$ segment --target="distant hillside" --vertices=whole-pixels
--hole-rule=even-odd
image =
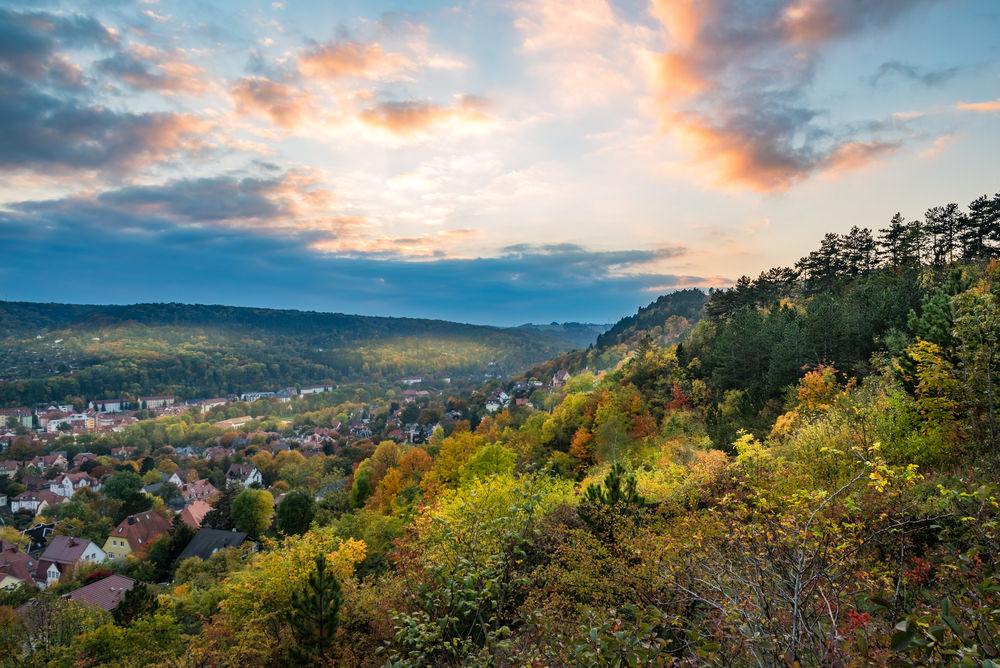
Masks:
[[[541,324],[527,324],[521,325],[516,329],[532,331],[544,334],[573,343],[577,347],[583,348],[594,344],[599,336],[611,328],[613,324],[573,323],[553,323],[547,325]]]
[[[125,306],[104,306],[0,302],[0,405],[20,405],[76,397],[105,398],[122,393],[172,393],[182,397],[211,396],[251,389],[272,389],[326,379],[336,381],[382,381],[410,375],[479,375],[486,371],[513,374],[576,346],[572,337],[526,329],[502,329],[434,320],[375,317],[270,309],[178,304],[141,304]]]
[[[529,370],[525,377],[548,378],[561,368],[574,373],[583,369],[600,370],[613,367],[629,349],[633,348],[645,335],[664,345],[676,343],[688,335],[702,316],[709,296],[700,290],[688,289],[664,295],[646,307],[640,308],[635,315],[625,317],[597,338],[595,343],[586,350],[576,350],[561,354]]]
[[[664,295],[646,307],[640,308],[635,315],[623,318],[606,332],[597,338],[595,347],[604,349],[620,344],[624,344],[631,347],[646,335],[665,344],[675,343],[691,330],[693,326],[701,316],[703,309],[709,298],[705,292],[697,289],[687,289]]]

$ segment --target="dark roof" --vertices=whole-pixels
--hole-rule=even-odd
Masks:
[[[199,557],[205,561],[217,550],[238,546],[247,541],[248,534],[243,532],[219,530],[215,529],[201,528],[195,536],[178,557],[178,561],[193,557]]]
[[[88,539],[58,535],[53,537],[52,541],[39,559],[66,564],[74,563],[79,560],[85,550],[89,547],[92,542]]]
[[[121,575],[113,574],[99,581],[75,590],[68,595],[69,600],[80,601],[110,611],[114,609],[127,591],[131,590],[136,583],[134,579]]]

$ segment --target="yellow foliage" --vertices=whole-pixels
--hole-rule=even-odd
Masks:
[[[263,618],[280,613],[289,606],[292,592],[304,588],[310,574],[315,569],[315,556],[326,554],[332,573],[344,584],[349,583],[355,568],[366,556],[366,546],[363,541],[339,538],[329,526],[307,532],[300,536],[288,537],[278,542],[267,541],[266,549],[244,570],[231,574],[224,583],[224,595],[219,608],[237,624],[255,623]]]

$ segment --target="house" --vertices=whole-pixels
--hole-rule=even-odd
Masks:
[[[35,560],[20,550],[17,546],[6,541],[0,539],[0,589],[7,589],[15,587],[22,583],[32,586],[34,583],[32,575],[36,567]]]
[[[257,551],[257,544],[243,532],[221,530],[206,528],[201,528],[177,558],[179,562],[192,557],[198,557],[206,561],[217,551],[232,547],[245,546],[245,554]]]
[[[120,461],[122,461],[134,455],[135,449],[136,448],[129,446],[125,447],[113,448],[111,450],[111,457]]]
[[[139,408],[149,410],[162,408],[174,405],[175,401],[175,397],[171,395],[169,396],[157,396],[139,397]]]
[[[43,491],[48,489],[49,481],[45,477],[36,475],[22,475],[21,483],[25,485],[26,491],[33,492]]]
[[[96,606],[109,612],[115,608],[124,596],[126,592],[132,589],[136,583],[134,579],[121,575],[113,574],[98,581],[73,591],[66,596],[69,600],[82,602],[92,606]]]
[[[101,485],[99,481],[87,474],[82,472],[78,473],[60,474],[50,482],[49,487],[50,492],[66,497],[71,498],[77,490],[87,488],[97,492]]]
[[[46,508],[52,505],[65,502],[69,500],[68,498],[51,492],[46,490],[38,492],[25,492],[14,497],[11,501],[11,511],[15,513],[25,511],[30,512],[35,515],[39,514]]]
[[[330,384],[323,384],[307,386],[303,386],[299,391],[299,395],[309,395],[318,393],[331,392],[334,388],[332,383]]]
[[[422,383],[423,379],[422,377],[417,376],[415,377],[410,377],[402,378],[398,381],[402,384],[409,386]]]
[[[0,508],[7,505],[8,501],[8,496],[5,492],[0,492]]]
[[[206,502],[201,500],[195,500],[181,510],[180,515],[182,521],[189,526],[195,529],[199,529],[206,514],[214,508]]]
[[[228,399],[224,398],[217,398],[213,399],[208,399],[201,402],[200,404],[202,412],[203,413],[207,412],[214,408],[227,405],[229,403]]]
[[[110,534],[103,547],[108,559],[122,559],[130,555],[141,555],[157,539],[171,530],[170,522],[152,511],[148,511],[130,516],[123,520]]]
[[[77,454],[73,457],[72,464],[73,468],[78,468],[84,464],[89,461],[93,461],[97,459],[97,455],[93,453],[85,452]]]
[[[492,413],[503,407],[506,407],[509,403],[510,397],[507,393],[500,389],[495,389],[485,403],[485,408]]]
[[[60,468],[65,469],[68,465],[68,461],[62,452],[46,455],[38,456],[31,460],[30,465],[34,466],[43,473],[48,470],[54,468]]]
[[[233,454],[233,449],[220,446],[212,446],[204,451],[205,458],[213,461],[222,459]]]
[[[205,500],[215,495],[218,491],[210,481],[206,479],[201,479],[190,483],[184,483],[179,486],[183,499],[188,503],[197,500]]]
[[[261,472],[256,467],[251,464],[243,463],[232,464],[227,472],[226,477],[227,482],[238,483],[244,487],[248,487],[253,484],[263,484]]]
[[[55,527],[55,522],[43,523],[39,522],[31,527],[20,532],[31,540],[31,545],[29,549],[40,549],[44,547],[48,541]]]
[[[0,426],[6,426],[12,420],[18,425],[30,429],[33,427],[33,414],[30,408],[23,407],[16,408],[0,409]]]
[[[243,416],[213,423],[213,427],[229,430],[237,429],[253,420],[252,416]]]
[[[554,374],[552,381],[552,388],[557,389],[562,388],[565,384],[570,378],[570,375],[568,371],[564,369],[561,369]]]
[[[56,583],[61,576],[80,562],[101,563],[105,561],[107,557],[106,553],[94,543],[87,539],[59,535],[53,537],[52,541],[39,558],[35,577],[37,581],[45,586],[50,586]]]
[[[12,460],[7,460],[5,461],[0,461],[0,476],[9,477],[13,477],[19,469],[23,467],[23,462]]]
[[[121,398],[117,399],[96,400],[89,403],[89,408],[102,413],[114,413],[121,412],[131,407],[130,401]]]
[[[198,446],[183,446],[175,448],[174,454],[180,457],[201,457],[204,451],[204,449]]]
[[[193,469],[178,469],[169,477],[167,482],[169,482],[175,485],[179,488],[193,479],[197,479],[198,477],[197,471]]]

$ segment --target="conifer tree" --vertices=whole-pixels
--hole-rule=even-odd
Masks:
[[[342,597],[340,584],[328,568],[326,557],[321,554],[315,557],[316,570],[310,574],[307,587],[302,591],[293,591],[290,608],[287,614],[287,619],[298,642],[297,646],[290,650],[290,659],[297,665],[324,665],[330,663]]]

